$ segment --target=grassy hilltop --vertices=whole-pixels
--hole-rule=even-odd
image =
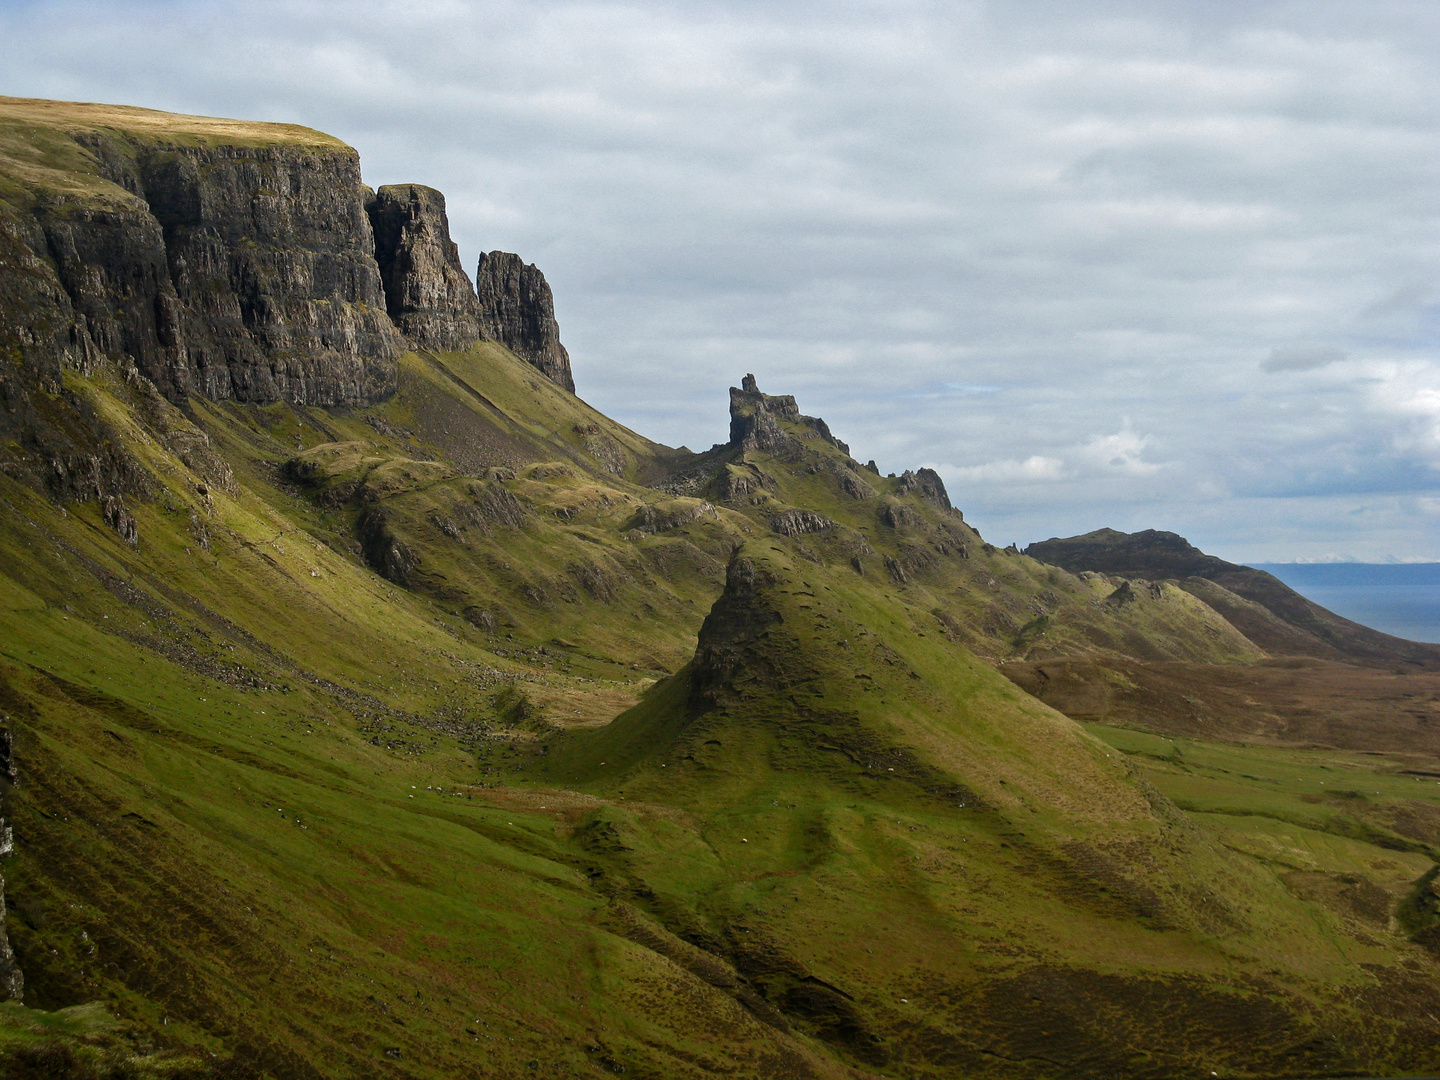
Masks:
[[[22,1002],[0,1004],[0,1071],[17,1076],[435,1077],[1254,1077],[1411,1074],[1440,1069],[1440,750],[1428,732],[1440,686],[1433,668],[1284,654],[1224,614],[1242,603],[1182,577],[1069,570],[984,543],[927,470],[881,477],[790,398],[733,389],[731,442],[701,455],[657,445],[601,415],[497,343],[451,352],[409,349],[394,362],[394,392],[373,404],[311,406],[165,397],[120,356],[63,366],[58,385],[27,388],[50,444],[17,421],[0,450],[0,717],[10,737],[3,811],[15,844],[3,860],[7,931],[25,982]],[[9,102],[2,171],[37,154],[80,187],[106,183],[72,126],[101,123],[141,140],[168,128],[156,115]],[[71,440],[124,481],[120,495],[44,486],[37,447]],[[196,139],[322,139],[301,130],[194,120]]]

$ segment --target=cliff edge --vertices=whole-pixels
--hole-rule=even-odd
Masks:
[[[480,301],[482,329],[487,337],[502,344],[543,373],[548,378],[573,393],[575,388],[568,352],[560,341],[558,324],[555,318],[552,292],[543,274],[532,264],[526,264],[518,255],[500,251],[480,255],[476,276],[476,290]]]

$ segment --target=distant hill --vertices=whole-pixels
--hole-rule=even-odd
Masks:
[[[1305,598],[1272,574],[1257,568],[1234,564],[1202,552],[1176,533],[1155,530],[1127,533],[1107,528],[1068,538],[1053,538],[1027,546],[1026,555],[1077,573],[1087,571],[1152,581],[1171,580],[1209,604],[1255,643],[1271,653],[1374,663],[1402,662],[1430,667],[1440,665],[1440,647],[1393,637],[1340,616]]]
[[[1269,564],[1255,563],[1255,567],[1272,574],[1314,602],[1348,619],[1398,637],[1421,642],[1440,643],[1440,563],[1376,564],[1354,563],[1313,564]]]

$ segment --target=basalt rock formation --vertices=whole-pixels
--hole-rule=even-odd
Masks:
[[[848,446],[835,438],[822,418],[801,416],[794,395],[769,395],[760,391],[754,374],[745,374],[740,388],[730,387],[730,446],[744,450],[756,450],[771,453],[780,453],[795,449],[798,445],[794,437],[781,430],[779,421],[788,421],[803,425],[817,437],[848,455]]]
[[[366,206],[374,233],[375,252],[390,316],[411,344],[421,348],[453,350],[466,349],[484,338],[478,297],[461,264],[457,248],[450,236],[444,194],[432,188],[415,184],[381,186]]]
[[[486,336],[502,344],[543,373],[548,378],[571,392],[575,389],[568,353],[560,340],[551,290],[542,273],[532,264],[526,264],[518,255],[500,251],[480,255],[475,282],[481,310],[481,326]]]
[[[175,402],[194,392],[213,399],[351,406],[377,401],[394,390],[394,362],[404,344],[385,312],[355,151],[337,140],[303,128],[229,123],[201,118],[174,118],[163,129],[148,110],[66,105],[65,121],[49,126],[56,104],[3,98],[0,115],[8,155],[30,166],[14,170],[4,198],[4,277],[16,279],[5,313],[8,335],[52,373],[62,361],[82,367],[99,355],[125,358]]]
[[[361,182],[358,154],[339,140],[305,128],[164,115],[149,110],[0,98],[0,158],[11,180],[0,195],[0,344],[24,355],[28,390],[7,374],[12,399],[58,383],[63,367],[86,371],[102,357],[123,358],[177,404],[193,393],[214,400],[330,406],[372,405],[395,391],[395,362],[409,341],[417,347],[456,350],[486,339],[499,341],[573,393],[569,357],[559,339],[550,289],[539,270],[502,251],[481,257],[479,297],[461,268],[440,192],[418,185],[393,185],[371,195]]]

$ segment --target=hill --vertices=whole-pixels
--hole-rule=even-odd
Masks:
[[[1304,597],[1264,570],[1229,563],[1200,551],[1177,534],[1153,530],[1128,534],[1108,528],[1066,539],[1054,538],[1027,546],[1026,554],[1077,573],[1088,571],[1153,581],[1172,580],[1211,606],[1256,643],[1272,653],[1382,664],[1399,662],[1440,668],[1440,647],[1395,638],[1335,615]]]
[[[6,98],[0,109],[0,642],[0,773],[7,827],[0,1061],[11,1075],[337,1077],[570,1076],[709,1077],[1370,1075],[1435,1069],[1440,1038],[1440,788],[1426,710],[1437,697],[1434,674],[1275,654],[1223,607],[1276,613],[1230,588],[1212,604],[1194,578],[1081,572],[985,543],[926,468],[883,477],[790,396],[763,393],[750,375],[730,391],[730,440],[699,455],[646,440],[580,400],[547,286],[517,255],[487,253],[474,288],[449,238],[441,194],[417,184],[365,189],[353,149],[304,129]],[[1365,748],[1314,748],[1187,719],[1200,671],[1237,716],[1254,680],[1312,669],[1365,674],[1314,726],[1388,703]],[[1021,688],[1029,671],[1060,685],[1100,686],[1135,715],[1054,708]]]

